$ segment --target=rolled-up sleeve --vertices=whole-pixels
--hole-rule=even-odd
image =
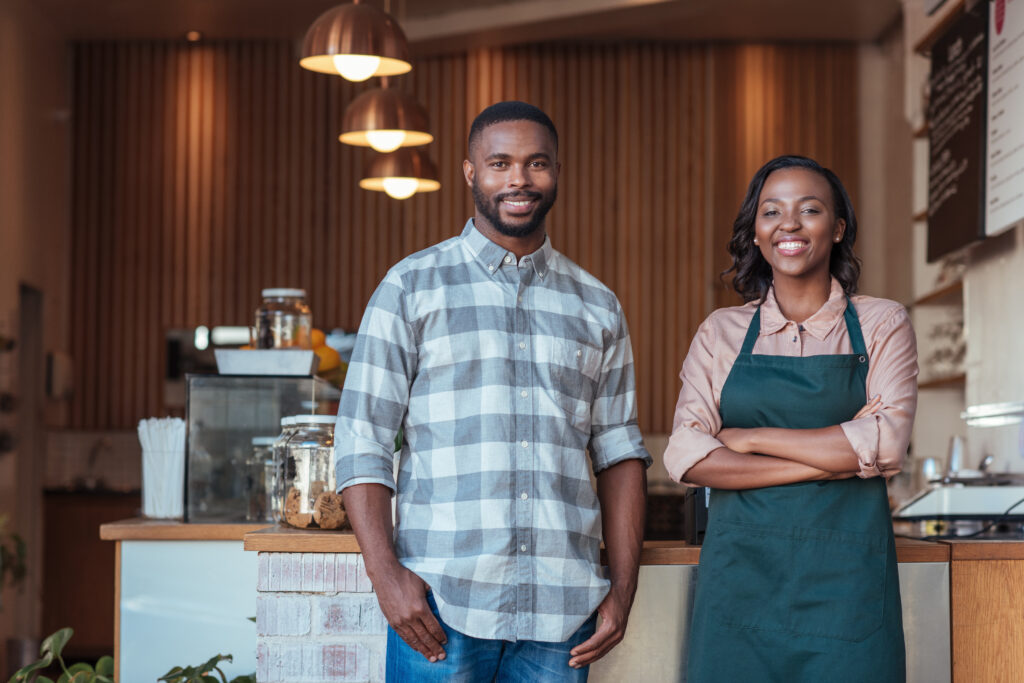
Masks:
[[[396,488],[393,471],[395,438],[406,414],[411,384],[417,361],[416,341],[408,317],[401,277],[392,270],[380,284],[372,297],[362,320],[346,376],[335,432],[335,460],[338,491],[357,484],[374,483],[385,485],[394,492]]]
[[[648,468],[653,462],[643,443],[637,420],[635,377],[632,347],[624,314],[619,303],[615,301],[618,324],[609,337],[604,349],[601,373],[591,411],[591,437],[588,448],[595,474],[628,459],[641,459]]]
[[[683,478],[689,469],[713,451],[723,445],[714,435],[721,430],[721,419],[713,388],[713,373],[715,341],[715,331],[710,318],[700,326],[691,344],[680,373],[682,384],[674,413],[673,428],[664,456],[664,464],[669,474],[674,480],[684,483]]]
[[[917,406],[917,383],[918,369],[916,339],[907,311],[901,306],[893,311],[879,328],[868,351],[870,367],[867,382],[867,391],[869,399],[877,395],[881,397],[881,408],[874,414],[842,423],[841,428],[857,455],[860,465],[859,477],[866,478],[878,476],[890,477],[901,470],[906,456]]]

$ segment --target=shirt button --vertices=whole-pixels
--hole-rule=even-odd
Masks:
[[[577,349],[576,355],[577,357],[581,357],[582,355],[582,350]]]
[[[519,303],[522,303],[523,299],[522,295],[517,297]]]
[[[521,393],[521,397],[525,398],[528,396],[528,392],[526,390],[522,390]]]
[[[493,271],[494,270],[494,266],[492,265],[488,265],[488,269],[489,271]]]
[[[793,342],[797,342],[797,338],[798,339],[795,335],[792,339]]]
[[[528,499],[528,495],[527,492],[523,492],[521,495],[521,499],[523,500],[527,500]]]
[[[526,552],[527,548],[528,547],[524,544],[520,546],[520,550],[523,552]]]
[[[522,440],[524,441],[521,441],[521,445],[523,448],[527,448],[528,447],[528,443],[526,440]]]
[[[519,344],[519,348],[522,349],[526,349],[526,343],[524,342],[520,342]]]
[[[510,255],[506,255],[504,262],[507,264],[512,262],[512,258]]]

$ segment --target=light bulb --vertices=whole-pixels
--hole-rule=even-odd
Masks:
[[[405,132],[401,130],[374,130],[365,132],[367,141],[371,147],[376,151],[384,153],[392,152],[400,147],[407,137]]]
[[[342,77],[350,81],[357,82],[364,81],[374,75],[380,65],[381,57],[366,55],[333,55],[334,67]]]
[[[387,177],[382,180],[385,193],[389,196],[395,199],[405,199],[415,194],[418,187],[418,180],[415,178],[399,177]]]

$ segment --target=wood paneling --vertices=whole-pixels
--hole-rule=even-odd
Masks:
[[[857,68],[857,50],[848,46],[834,45],[798,44],[794,45],[732,45],[715,48],[713,63],[713,136],[714,174],[712,210],[716,306],[734,305],[742,301],[730,287],[717,281],[717,275],[731,264],[726,248],[739,206],[752,176],[765,161],[782,154],[797,154],[811,157],[836,172],[857,206],[859,159]]]
[[[1024,560],[997,560],[957,561],[951,563],[952,616],[951,631],[952,641],[953,683],[971,683],[983,681],[1004,682],[1024,680],[1024,649],[1020,645],[1024,638]]]
[[[75,108],[73,326],[76,379],[73,427],[126,428],[142,417],[162,414],[163,342],[166,329],[200,325],[248,325],[263,286],[305,287],[318,327],[356,328],[368,298],[389,266],[407,254],[458,233],[473,208],[461,171],[469,122],[484,106],[501,99],[525,99],[545,109],[559,127],[562,170],[559,199],[547,222],[554,245],[618,292],[633,332],[642,429],[669,432],[681,361],[699,321],[709,312],[723,248],[743,188],[754,168],[778,148],[819,155],[845,178],[856,178],[855,94],[838,86],[856,82],[855,47],[760,47],[677,44],[547,45],[497,49],[419,60],[411,74],[394,80],[426,106],[436,141],[427,148],[441,172],[442,190],[401,202],[357,188],[365,152],[336,142],[344,106],[367,87],[299,69],[291,43],[247,41],[186,45],[174,43],[84,43],[75,47]]]

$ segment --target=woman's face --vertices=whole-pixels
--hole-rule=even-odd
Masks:
[[[786,168],[771,173],[766,180],[760,193],[755,224],[755,242],[772,269],[774,279],[785,277],[813,280],[829,278],[829,265],[832,245],[842,239],[846,221],[835,218],[834,201],[830,185],[825,178],[810,170],[801,168]]]

